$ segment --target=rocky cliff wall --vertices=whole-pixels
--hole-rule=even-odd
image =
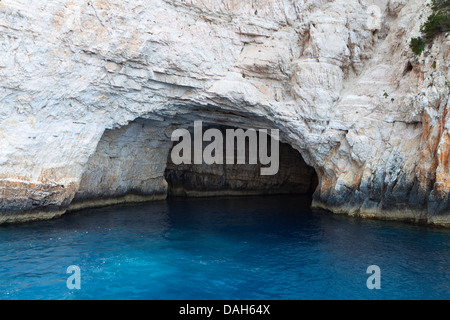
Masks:
[[[416,36],[431,10],[424,0],[334,1],[301,0],[221,1],[194,0],[178,1],[159,0],[126,2],[113,0],[69,1],[1,0],[0,9],[0,222],[51,218],[86,200],[124,197],[133,190],[145,190],[145,199],[163,194],[164,155],[171,148],[165,142],[173,129],[197,120],[237,127],[263,127],[280,129],[281,141],[292,146],[318,174],[319,184],[314,196],[313,206],[347,214],[390,219],[404,219],[444,225],[450,225],[448,152],[449,146],[448,120],[450,35],[440,34],[419,58],[410,51],[409,40]],[[109,167],[119,153],[135,166],[125,169],[125,178],[117,176],[123,171],[113,171],[105,175],[95,174]],[[155,133],[150,141],[132,127],[137,119],[148,122]],[[370,22],[373,5],[379,7],[378,26],[374,29]],[[135,143],[120,147],[125,135],[137,133]],[[107,194],[98,194],[97,185],[112,184]],[[133,176],[144,176],[148,184],[143,185]],[[145,148],[153,149],[143,157],[139,156]],[[101,181],[100,176],[115,178]]]

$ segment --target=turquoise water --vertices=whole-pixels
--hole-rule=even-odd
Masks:
[[[173,200],[133,206],[122,206],[82,211],[68,214],[57,220],[0,227],[0,299],[450,299],[450,231],[396,222],[365,220],[309,210],[305,199],[297,196],[276,196],[272,197],[225,198]],[[381,272],[381,290],[369,290],[366,285],[367,269],[371,265],[379,265]],[[66,269],[71,265],[78,265],[81,271],[81,289],[68,289]]]

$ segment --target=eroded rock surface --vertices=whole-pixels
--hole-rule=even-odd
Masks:
[[[81,206],[83,202],[126,197],[138,189],[145,199],[165,194],[163,157],[170,150],[170,131],[198,120],[236,127],[263,127],[279,129],[282,142],[290,144],[318,174],[319,182],[312,206],[355,215],[391,219],[405,219],[444,225],[450,225],[450,192],[448,115],[450,35],[439,35],[420,58],[409,49],[409,40],[416,36],[431,10],[423,0],[335,1],[300,0],[296,1],[266,0],[254,2],[229,0],[215,1],[202,0],[170,1],[159,0],[126,2],[113,0],[68,1],[1,0],[0,9],[0,222],[50,218],[62,214],[70,205]],[[379,29],[373,30],[369,21],[372,4],[381,10]],[[138,121],[149,121],[144,128],[135,127]],[[133,143],[126,142],[132,136],[137,138]],[[145,183],[132,177],[144,177]]]

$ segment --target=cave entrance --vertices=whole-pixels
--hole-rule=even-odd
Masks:
[[[168,156],[164,177],[168,184],[168,197],[199,197],[222,196],[263,195],[295,194],[312,196],[318,184],[318,178],[314,168],[306,164],[300,153],[288,144],[279,142],[279,165],[277,173],[273,175],[261,175],[261,167],[269,167],[260,163],[250,164],[249,156],[251,149],[249,136],[245,140],[245,164],[226,164],[225,158],[221,164],[209,164],[203,163],[194,165],[194,129],[190,127],[191,150],[190,155],[191,159],[190,163],[175,164],[172,158],[172,151],[182,140],[174,142]],[[203,125],[202,134],[209,129],[217,129],[223,134],[222,149],[225,155],[227,146],[226,141],[227,129],[235,130],[239,128],[221,125]],[[203,150],[215,140],[210,139],[202,142]],[[238,143],[234,143],[234,157],[238,158]],[[266,141],[269,154],[271,149],[271,138]],[[258,135],[257,154],[262,145]],[[179,152],[179,146],[176,151]]]
[[[78,190],[73,199],[69,209],[78,209],[133,202],[140,202],[163,199],[167,197],[191,197],[287,194],[312,195],[319,183],[314,168],[306,164],[300,153],[287,144],[279,142],[278,172],[274,175],[261,175],[262,163],[254,164],[181,164],[177,165],[172,161],[171,154],[174,147],[178,142],[171,142],[172,132],[178,128],[186,128],[190,132],[195,131],[191,122],[186,120],[177,122],[145,119],[138,119],[122,127],[106,130],[99,142],[95,152],[91,155],[84,168]],[[228,129],[244,128],[238,121],[233,122],[229,119],[216,119],[204,120],[203,131],[214,128],[222,132]],[[250,145],[246,142],[244,146],[247,160]],[[211,142],[203,142],[204,147]],[[271,145],[266,149],[270,153]],[[230,122],[237,126],[229,126]],[[272,140],[267,138],[266,144]],[[261,122],[261,127],[267,127]],[[233,151],[237,154],[237,148]],[[217,118],[222,114],[218,113]]]

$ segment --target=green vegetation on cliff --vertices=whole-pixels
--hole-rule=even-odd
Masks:
[[[450,31],[450,0],[432,0],[431,7],[432,5],[433,12],[427,19],[427,21],[422,25],[421,30],[423,37],[412,38],[410,44],[412,51],[418,55],[421,55],[425,48],[425,43],[431,43],[436,36],[444,32]]]

